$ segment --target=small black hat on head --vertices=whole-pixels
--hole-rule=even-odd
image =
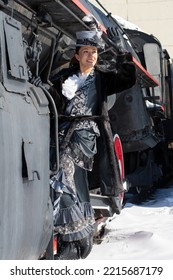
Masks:
[[[81,32],[76,32],[76,47],[87,46],[94,46],[98,48],[102,47],[103,45],[103,40],[98,36],[97,31],[79,31]]]

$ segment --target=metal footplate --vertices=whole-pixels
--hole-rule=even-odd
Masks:
[[[112,197],[95,194],[91,193],[90,196],[92,206],[96,213],[96,216],[98,212],[99,213],[105,217],[112,217],[114,213],[119,214],[120,214],[121,208],[121,201],[119,197]]]

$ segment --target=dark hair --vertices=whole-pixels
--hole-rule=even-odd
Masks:
[[[78,54],[79,54],[79,51],[81,47],[79,46],[80,47],[76,47],[76,49],[75,53]]]
[[[79,68],[79,62],[74,55],[70,61],[70,66],[72,66],[78,68]],[[76,47],[75,54],[79,54],[79,49],[82,47]]]

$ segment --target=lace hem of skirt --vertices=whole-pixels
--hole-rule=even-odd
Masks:
[[[93,231],[93,225],[95,222],[93,210],[90,203],[86,202],[83,203],[80,203],[80,205],[76,204],[70,207],[61,209],[58,212],[58,216],[57,214],[54,218],[54,230],[58,233],[62,235],[62,239],[65,241],[70,241],[79,240],[84,238]]]

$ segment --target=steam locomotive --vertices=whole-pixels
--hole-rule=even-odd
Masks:
[[[108,106],[113,138],[113,149],[112,154],[114,158],[117,177],[117,183],[108,193],[100,190],[99,182],[93,180],[100,175],[95,173],[92,178],[91,195],[91,200],[97,216],[108,217],[121,212],[124,194],[128,189],[143,192],[167,178],[172,172],[173,110],[172,91],[172,64],[168,52],[163,49],[158,39],[138,29],[132,29],[125,26],[107,12],[102,5],[99,9],[86,0],[61,0],[57,1],[29,0],[24,1],[20,0],[12,1],[5,0],[0,2],[0,129],[1,133],[0,142],[0,243],[0,259],[39,259],[43,255],[50,259],[54,258],[54,245],[56,241],[53,230],[53,212],[49,182],[50,177],[58,171],[58,112],[49,91],[53,77],[63,68],[68,66],[74,53],[74,43],[76,31],[90,29],[89,25],[83,19],[87,14],[94,18],[103,32],[102,36],[105,43],[105,48],[99,55],[99,65],[104,69],[114,69],[117,56],[127,50],[132,54],[137,73],[137,84],[130,89],[109,97]],[[50,160],[50,136],[52,129],[55,134],[55,165]],[[106,35],[108,27],[112,34],[112,40]],[[53,128],[50,120],[52,114],[55,120]],[[119,194],[115,195],[117,187],[122,190]]]

